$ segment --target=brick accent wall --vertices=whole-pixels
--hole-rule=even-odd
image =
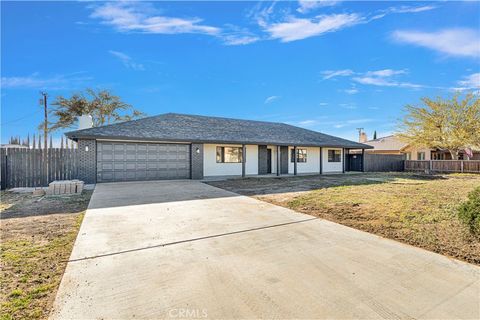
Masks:
[[[191,146],[191,179],[203,179],[204,175],[203,171],[204,151],[204,145],[202,144],[192,143]],[[197,150],[198,148],[199,152],[197,154]]]
[[[268,169],[267,158],[267,146],[265,145],[259,145],[258,148],[258,174],[262,175],[263,174],[267,174]]]
[[[78,142],[78,178],[88,184],[96,183],[96,140],[87,140],[79,139]],[[86,147],[88,147],[88,151],[86,151]]]

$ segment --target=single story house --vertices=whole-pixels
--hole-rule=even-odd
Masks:
[[[65,133],[68,138],[77,141],[79,156],[79,178],[88,183],[122,181],[173,179],[200,179],[213,176],[244,176],[265,175],[341,173],[349,170],[347,156],[349,149],[367,149],[372,147],[367,145],[282,123],[266,122],[194,115],[168,113],[160,115],[99,127],[89,128]]]
[[[400,155],[402,154],[400,150],[407,145],[407,144],[399,139],[393,135],[389,135],[391,136],[387,136],[371,140],[367,140],[365,135],[365,140],[360,139],[360,142],[369,145],[373,147],[373,148],[367,151],[368,153],[383,154],[387,154]]]
[[[367,151],[368,153],[383,154],[390,154],[405,155],[405,160],[452,160],[451,154],[447,151],[443,150],[432,149],[424,147],[415,147],[403,141],[395,135],[388,136],[370,140],[363,141],[362,143],[372,146],[374,148]],[[480,160],[480,151],[476,150],[473,150],[473,158],[468,158],[465,152],[460,152],[459,157],[462,160]]]

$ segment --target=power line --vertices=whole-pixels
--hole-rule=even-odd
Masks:
[[[7,121],[0,124],[3,126],[20,121],[37,114],[42,111],[41,109],[29,114],[13,120]]]

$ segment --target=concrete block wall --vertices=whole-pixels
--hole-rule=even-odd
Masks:
[[[192,143],[191,146],[191,178],[194,179],[203,179],[204,175],[204,162],[203,164],[204,158],[204,144]]]
[[[96,183],[96,140],[87,140],[79,139],[78,142],[78,179],[83,181],[88,184]]]

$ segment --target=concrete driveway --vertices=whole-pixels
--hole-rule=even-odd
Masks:
[[[194,181],[156,182],[100,184],[96,187],[60,286],[51,317],[55,319],[210,318],[362,318],[366,319],[383,318],[480,319],[480,268],[416,248],[226,191]]]

